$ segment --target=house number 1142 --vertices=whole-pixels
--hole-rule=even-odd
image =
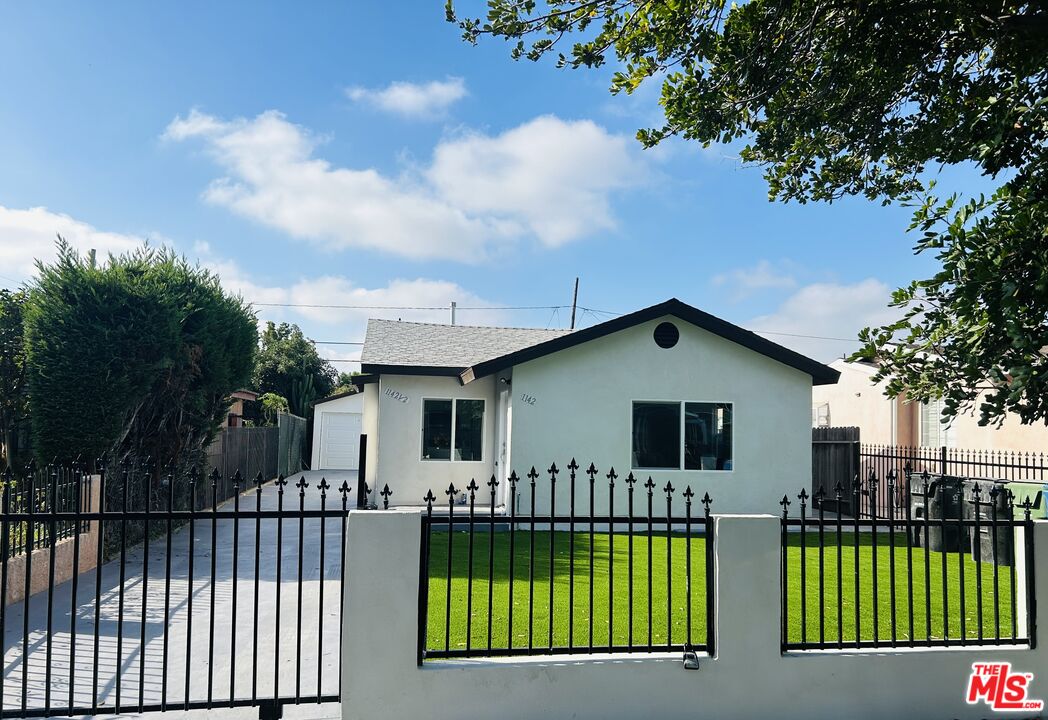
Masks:
[[[529,405],[534,406],[536,403],[536,399],[534,396],[524,393],[520,397],[521,401]]]

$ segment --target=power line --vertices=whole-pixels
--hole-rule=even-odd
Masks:
[[[388,305],[382,306],[350,305],[297,304],[289,303],[251,303],[260,306],[299,308],[348,309],[442,311],[448,310],[449,306],[400,306]],[[572,305],[544,305],[540,306],[457,306],[456,310],[552,310],[547,327],[548,328],[557,317],[560,309],[568,309]],[[751,331],[757,334],[854,343],[862,342],[857,338],[848,338],[756,329]],[[626,313],[598,309],[577,305],[577,309],[582,311],[583,319],[587,313],[597,322],[601,321],[600,316],[619,317]],[[363,345],[363,341],[313,341],[318,345]]]
[[[807,339],[813,339],[857,343],[862,342],[857,338],[847,338],[828,336],[814,335],[762,330],[753,330],[754,333],[766,335],[772,335],[792,337]],[[364,345],[364,341],[313,341],[317,345],[349,345],[360,346]],[[586,313],[592,313],[596,312],[587,308],[580,308],[584,313],[580,320],[584,319]],[[552,323],[553,317],[550,320]]]
[[[405,310],[428,311],[448,311],[450,306],[406,306],[384,305],[351,305],[317,304],[273,303],[253,302],[249,303],[256,306],[298,308],[328,309],[367,310]],[[550,310],[570,307],[570,305],[549,305],[545,306],[457,306],[456,310]]]
[[[815,339],[857,343],[861,341],[857,338],[847,338],[791,333],[773,331],[759,330],[750,331],[759,334],[763,334],[784,336],[811,339]]]

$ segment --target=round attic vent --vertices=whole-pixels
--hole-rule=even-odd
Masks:
[[[657,345],[662,348],[667,349],[674,347],[677,343],[679,339],[679,330],[672,322],[661,322],[655,329],[653,335],[654,340]]]

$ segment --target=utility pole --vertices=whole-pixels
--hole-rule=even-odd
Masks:
[[[456,325],[456,310],[457,304],[455,301],[451,301],[450,305],[451,317],[451,325]]]
[[[578,275],[575,280],[571,316],[570,329],[575,330],[575,325],[579,280]]]

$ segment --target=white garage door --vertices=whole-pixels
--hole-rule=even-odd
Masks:
[[[358,469],[359,441],[362,426],[361,413],[343,413],[331,412],[322,414],[322,431],[320,454],[320,469],[340,469],[353,470]]]

